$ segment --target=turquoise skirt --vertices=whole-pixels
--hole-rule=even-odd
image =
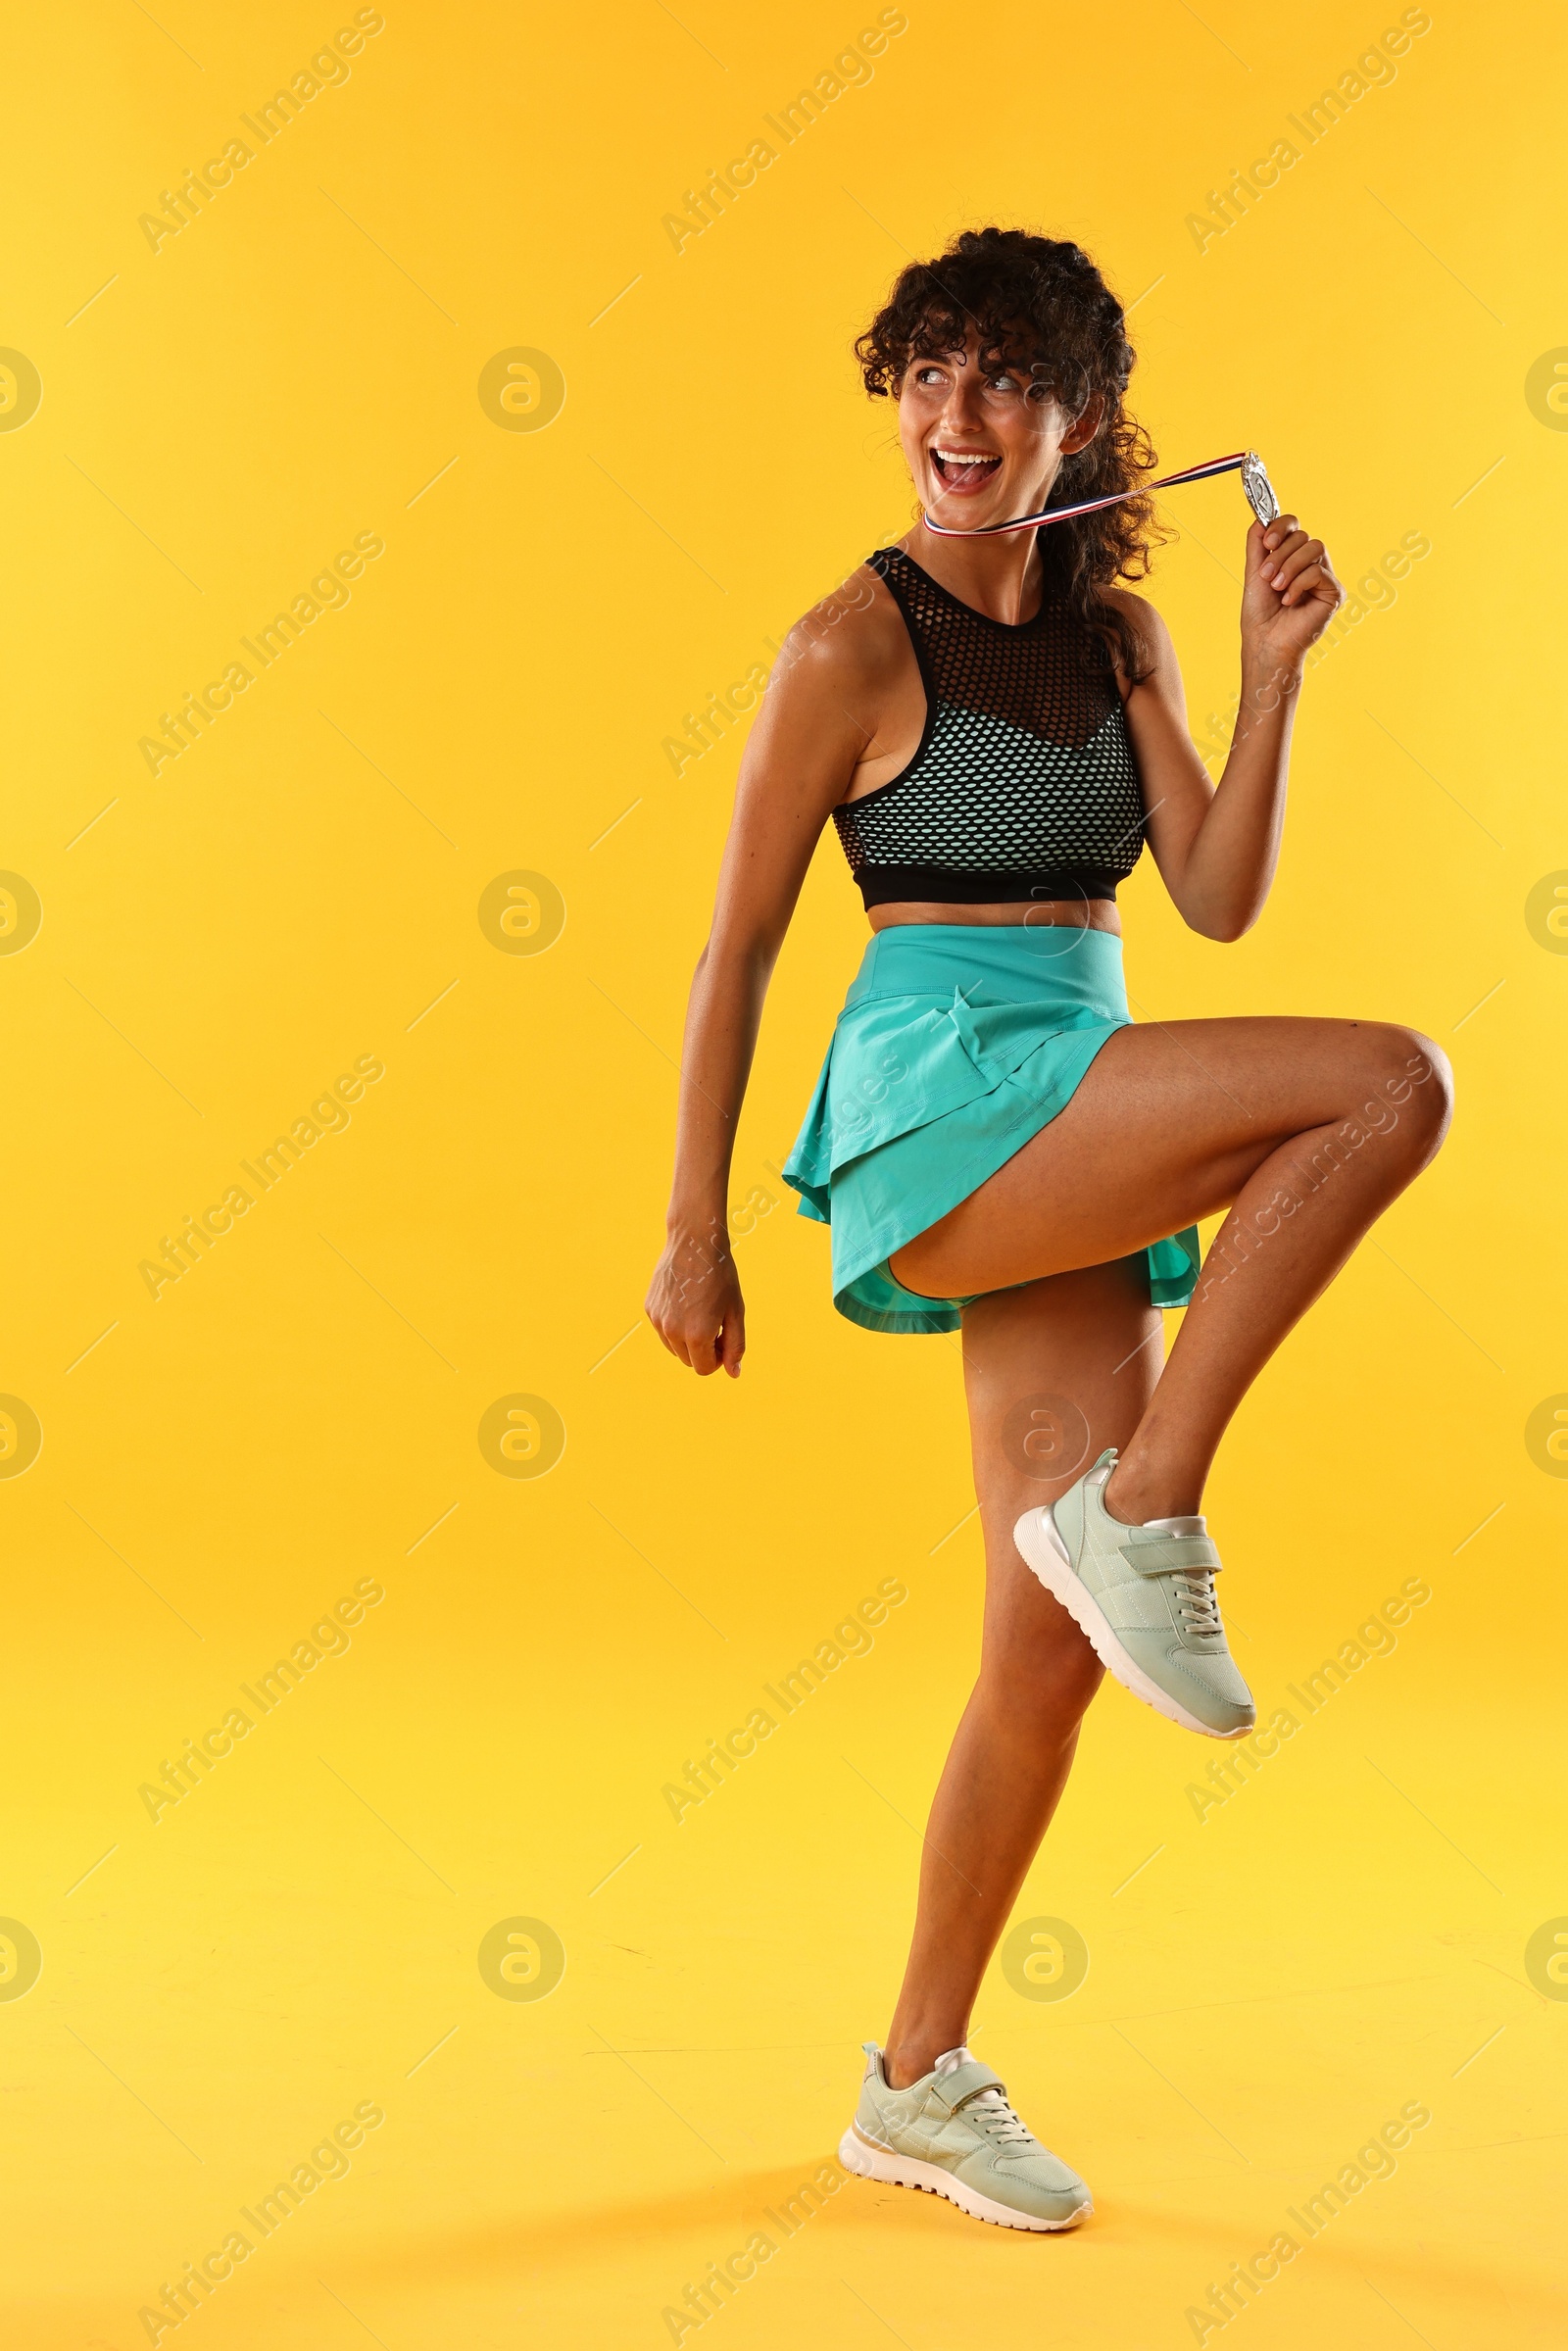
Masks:
[[[923,1298],[899,1285],[887,1259],[969,1196],[1063,1108],[1108,1037],[1129,1023],[1119,937],[1103,931],[1021,923],[1015,926],[906,924],[875,933],[849,992],[801,1132],[782,1174],[802,1196],[798,1213],[831,1226],[833,1299],[842,1315],[869,1330],[919,1333],[955,1331],[965,1300]],[[1188,1303],[1200,1260],[1198,1232],[1193,1227],[1147,1249],[1152,1301],[1163,1307]]]

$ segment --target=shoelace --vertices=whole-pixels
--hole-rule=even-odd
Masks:
[[[1012,2110],[1000,2088],[990,2085],[963,2101],[958,2111],[973,2115],[991,2139],[1007,2145],[1025,2142],[1033,2143],[1033,2134]]]
[[[1214,1590],[1212,1569],[1178,1571],[1173,1578],[1178,1612],[1185,1631],[1200,1636],[1223,1635],[1223,1625]]]

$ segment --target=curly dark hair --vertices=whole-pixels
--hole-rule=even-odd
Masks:
[[[895,396],[910,362],[963,351],[969,331],[978,333],[982,367],[1008,367],[1029,376],[1031,399],[1054,398],[1073,416],[1098,393],[1104,405],[1101,424],[1090,444],[1063,459],[1050,497],[1054,506],[1127,490],[1122,503],[1038,533],[1047,593],[1077,612],[1095,643],[1136,678],[1145,668],[1135,631],[1102,593],[1115,581],[1142,579],[1151,569],[1152,551],[1168,537],[1149,497],[1135,494],[1157,461],[1148,435],[1124,406],[1135,355],[1127,338],[1123,310],[1093,261],[1078,245],[1019,229],[988,226],[962,231],[939,258],[908,264],[854,350],[872,397]]]

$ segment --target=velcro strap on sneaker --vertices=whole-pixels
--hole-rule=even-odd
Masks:
[[[1208,1536],[1145,1535],[1136,1531],[1132,1538],[1118,1546],[1123,1557],[1139,1574],[1153,1575],[1177,1571],[1199,1571],[1219,1572],[1222,1564],[1215,1544]]]
[[[1005,2094],[1004,2085],[993,2070],[971,2059],[933,2082],[929,2094],[953,2113],[987,2088],[996,2087]]]

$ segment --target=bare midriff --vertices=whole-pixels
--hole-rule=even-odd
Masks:
[[[950,905],[920,902],[882,904],[866,910],[872,932],[906,924],[1088,928],[1122,935],[1118,910],[1113,900],[1029,902],[996,905]]]

